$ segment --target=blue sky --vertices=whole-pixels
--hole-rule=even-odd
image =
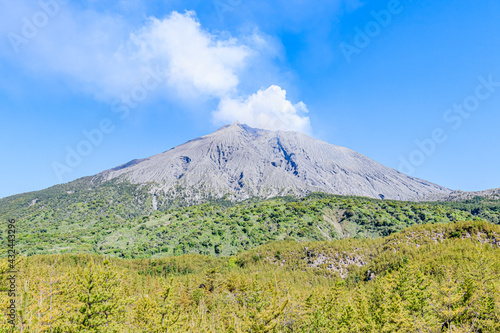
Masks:
[[[193,138],[210,133],[224,124],[236,120],[258,127],[282,130],[300,130],[327,142],[353,149],[385,165],[453,189],[478,190],[500,187],[500,130],[500,4],[495,1],[320,1],[260,1],[238,0],[197,1],[126,1],[0,0],[0,100],[1,180],[0,197],[41,189],[102,171],[133,159],[154,155]]]

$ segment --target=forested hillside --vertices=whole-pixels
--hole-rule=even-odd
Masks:
[[[328,195],[316,192],[304,198],[282,197],[264,201],[250,200],[243,202],[216,201],[184,208],[180,202],[163,205],[143,187],[122,183],[91,189],[86,181],[69,187],[58,186],[48,190],[9,197],[0,201],[0,218],[16,219],[17,281],[16,306],[17,332],[327,332],[497,332],[500,327],[500,202],[479,197],[461,202],[408,202]],[[9,267],[6,259],[0,259],[0,286],[7,292]],[[6,230],[1,230],[2,258],[6,257]],[[0,296],[0,302],[5,309],[11,300],[4,291]],[[5,333],[9,327],[5,313],[1,312],[0,322]]]
[[[438,202],[422,203],[379,200],[360,197],[349,197],[328,195],[317,193],[304,198],[283,197],[265,201],[251,200],[236,204],[226,201],[213,202],[195,206],[183,207],[172,205],[167,208],[154,210],[152,203],[154,198],[146,189],[125,183],[112,184],[93,190],[85,188],[89,185],[82,182],[74,193],[60,186],[41,192],[45,197],[36,192],[7,198],[0,203],[0,217],[4,219],[15,218],[17,222],[18,251],[23,255],[69,253],[93,253],[125,258],[155,258],[182,254],[231,255],[272,241],[293,239],[301,242],[340,239],[349,237],[370,238],[389,235],[408,226],[432,223],[443,223],[479,219],[500,224],[500,201],[488,200],[480,198],[461,202]],[[4,229],[0,234],[3,243],[6,234]]]
[[[39,255],[19,258],[18,291],[16,299],[18,317],[17,332],[201,332],[205,333],[248,332],[499,332],[500,325],[500,227],[491,223],[466,221],[464,222],[414,226],[388,236],[375,239],[359,239],[353,238],[331,241],[301,243],[290,240],[274,242],[228,257],[216,257],[191,254],[159,259],[122,259],[91,255]],[[6,293],[0,293],[0,301],[5,309],[9,300]],[[354,213],[351,218],[356,215],[355,199],[346,199]],[[9,327],[2,311],[0,322],[6,332]],[[0,274],[2,287],[7,285],[7,274]],[[8,269],[6,260],[2,260],[0,270],[5,273]],[[388,203],[372,202],[375,208]]]

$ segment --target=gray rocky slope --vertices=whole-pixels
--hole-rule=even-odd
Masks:
[[[163,197],[180,198],[190,203],[195,203],[210,199],[226,198],[232,200],[242,200],[253,197],[268,198],[281,195],[293,195],[300,196],[319,191],[333,194],[363,196],[399,200],[430,200],[450,194],[451,190],[426,181],[411,177],[393,169],[384,166],[364,156],[349,149],[325,143],[298,132],[276,132],[251,128],[245,125],[235,123],[224,127],[211,134],[190,141],[163,153],[144,159],[136,160],[94,176],[93,182],[103,183],[113,179],[128,181],[135,184],[149,184],[151,192]]]
[[[468,200],[472,199],[476,197],[480,197],[492,200],[500,200],[500,187],[495,189],[491,189],[482,191],[465,191],[457,190],[452,192],[446,197],[439,198],[440,201],[459,201]]]

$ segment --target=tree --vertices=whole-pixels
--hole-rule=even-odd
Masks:
[[[120,316],[126,303],[122,293],[121,275],[117,272],[116,268],[111,266],[106,259],[102,265],[91,262],[84,268],[78,268],[72,277],[74,280],[70,282],[67,295],[69,297],[76,295],[75,303],[72,307],[69,317],[70,326],[66,328],[71,332],[118,332],[113,325],[120,321]]]

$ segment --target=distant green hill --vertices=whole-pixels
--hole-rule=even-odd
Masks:
[[[360,197],[345,197],[315,193],[304,198],[284,197],[263,201],[255,199],[235,204],[221,200],[196,206],[182,207],[180,202],[159,205],[157,210],[153,210],[153,199],[163,203],[165,198],[157,198],[148,192],[148,186],[139,186],[124,182],[109,181],[94,188],[88,178],[83,178],[74,182],[53,187],[46,190],[13,196],[0,200],[0,219],[16,218],[17,222],[18,251],[25,255],[67,253],[93,253],[128,258],[153,258],[183,254],[230,255],[273,241],[291,239],[303,242],[348,238],[371,238],[389,235],[408,226],[433,223],[444,223],[475,219],[479,219],[497,224],[500,224],[500,201],[477,198],[461,202],[422,203],[380,200]],[[5,229],[0,234],[0,241],[5,242]]]

